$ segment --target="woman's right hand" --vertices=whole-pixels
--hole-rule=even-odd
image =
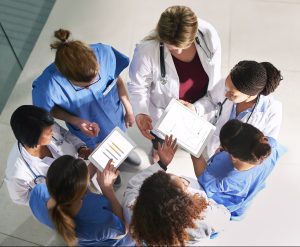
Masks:
[[[97,181],[104,195],[107,190],[113,190],[113,185],[119,174],[119,171],[115,168],[113,164],[112,165],[113,159],[109,160],[106,166],[102,172],[98,170],[97,173]]]
[[[143,136],[150,140],[152,140],[156,138],[149,132],[153,129],[152,125],[152,121],[151,117],[145,114],[138,114],[136,117],[136,123],[141,132]]]
[[[83,119],[79,118],[76,121],[76,122],[75,126],[81,130],[84,134],[91,137],[95,137],[99,135],[100,129],[97,123],[88,121]]]

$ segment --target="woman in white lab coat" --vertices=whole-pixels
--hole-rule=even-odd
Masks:
[[[216,130],[213,135],[207,146],[207,154],[210,158],[220,146],[219,134],[222,127],[229,119],[236,119],[251,124],[263,132],[267,136],[277,139],[279,134],[282,118],[282,104],[278,101],[270,94],[275,91],[282,79],[280,71],[269,62],[259,62],[245,60],[238,63],[230,72],[225,81],[220,81],[215,88],[204,97],[192,105],[188,103],[184,103],[201,116],[204,116],[214,124],[216,125]]]
[[[41,108],[30,105],[23,105],[16,109],[11,118],[10,123],[15,136],[18,142],[13,147],[9,155],[5,175],[5,179],[10,197],[15,203],[28,205],[30,192],[36,184],[45,183],[45,177],[49,167],[54,160],[59,157],[66,154],[74,156],[78,156],[85,158],[90,154],[91,150],[87,148],[84,142],[54,122],[53,118],[48,112]]]
[[[140,43],[136,46],[129,70],[129,74],[130,80],[128,84],[128,88],[137,124],[142,134],[147,138],[153,140],[153,147],[157,151],[158,133],[151,131],[166,107],[172,98],[184,100],[193,103],[204,95],[213,88],[220,78],[221,52],[221,46],[219,37],[214,27],[210,24],[203,20],[197,19],[196,15],[190,8],[183,6],[173,6],[168,8],[162,13],[154,33],[147,37]],[[158,156],[154,151],[153,161],[158,161]]]

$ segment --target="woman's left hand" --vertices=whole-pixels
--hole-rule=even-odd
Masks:
[[[170,165],[169,164],[172,160],[178,147],[177,145],[177,141],[176,137],[173,141],[173,137],[172,135],[169,137],[166,135],[165,139],[162,145],[159,142],[158,145],[158,154],[161,162],[166,166]]]

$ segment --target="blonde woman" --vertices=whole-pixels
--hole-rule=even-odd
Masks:
[[[153,141],[153,154],[152,152],[153,163],[158,161],[157,148],[157,143],[162,140],[152,131],[153,127],[172,98],[181,99],[188,102],[193,103],[205,95],[207,91],[211,90],[220,78],[221,50],[220,39],[214,27],[205,21],[198,19],[194,12],[190,8],[183,6],[173,6],[168,8],[162,13],[157,25],[155,31],[136,46],[131,64],[129,70],[130,81],[128,85],[129,92],[137,125],[144,136]]]

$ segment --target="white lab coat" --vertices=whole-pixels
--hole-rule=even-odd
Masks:
[[[190,238],[191,243],[202,239],[209,238],[213,232],[219,232],[225,229],[227,225],[230,220],[230,213],[223,205],[217,204],[213,199],[208,199],[205,192],[196,180],[191,178],[184,177],[190,181],[190,186],[189,184],[188,191],[192,194],[198,194],[206,199],[209,203],[208,208],[200,215],[204,218],[195,222],[197,227],[193,229],[188,229],[188,233]],[[144,180],[159,171],[165,171],[157,164],[155,164],[142,171],[129,180],[122,202],[123,212],[126,222],[130,224],[132,216],[132,208],[139,194],[140,187],[142,186]]]
[[[263,132],[265,136],[273,137],[274,139],[278,139],[278,137],[282,120],[282,106],[281,102],[277,101],[272,95],[265,96],[261,95],[258,103],[249,119],[248,123],[251,124]],[[207,120],[212,121],[215,115],[216,106],[218,102],[222,102],[225,98],[225,80],[223,79],[208,94],[193,104],[196,108],[197,114],[200,116],[204,116]],[[212,156],[220,145],[219,134],[222,127],[230,118],[230,117],[234,103],[228,100],[224,103],[222,113],[216,124],[216,129],[212,137],[207,145],[207,152],[208,158]],[[246,122],[251,113],[252,112],[248,112],[240,121]]]
[[[30,155],[22,145],[20,145],[22,156],[19,151],[17,143],[13,146],[8,158],[7,165],[5,176],[5,180],[8,190],[10,196],[13,202],[20,204],[28,205],[29,198],[30,192],[33,188],[35,186],[34,181],[34,176],[27,166],[24,160],[25,159],[32,169],[37,176],[40,175],[46,176],[49,167],[55,159],[63,155],[69,155],[76,156],[78,148],[86,145],[80,139],[73,135],[57,124],[53,124],[53,137],[51,142],[48,147],[53,157],[54,158],[46,157],[43,159]]]
[[[129,76],[128,89],[133,109],[135,115],[142,113],[151,116],[153,127],[172,98],[179,99],[179,79],[170,51],[165,47],[164,53],[167,83],[163,86],[160,81],[161,77],[160,64],[159,42],[155,40],[151,40],[149,41],[143,41],[136,46],[132,60],[129,69]],[[201,46],[195,43],[198,54],[203,67],[209,78],[208,90],[211,90],[215,84],[219,81],[220,77],[221,57],[221,45],[219,37],[214,27],[210,24],[203,20],[198,19],[199,27],[200,31],[203,33],[207,48],[204,42],[202,36],[197,33]],[[205,55],[211,53],[211,57]]]

